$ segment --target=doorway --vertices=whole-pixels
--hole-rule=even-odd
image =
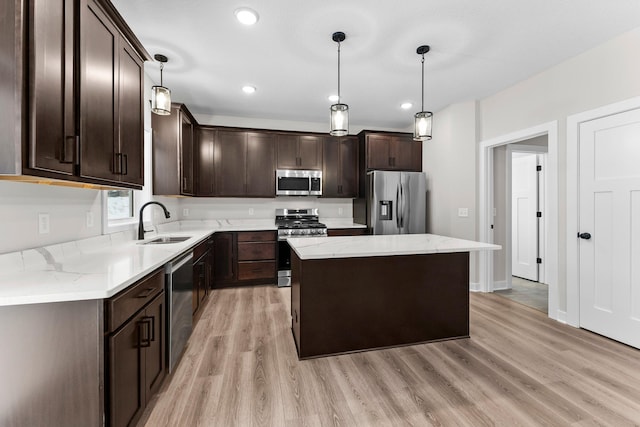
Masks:
[[[537,137],[503,145],[493,149],[493,175],[494,243],[502,245],[503,249],[494,253],[493,264],[493,289],[497,294],[548,314],[548,287],[545,282],[545,244],[546,240],[545,216],[546,159],[548,148],[548,139],[546,134]]]
[[[479,236],[481,241],[494,243],[501,233],[505,233],[503,246],[509,251],[512,245],[506,237],[511,231],[506,228],[495,229],[495,223],[498,210],[495,206],[494,165],[497,149],[504,150],[505,156],[507,149],[513,150],[514,144],[518,143],[522,146],[537,145],[524,143],[540,137],[546,138],[546,169],[544,185],[545,189],[544,225],[546,238],[539,245],[544,256],[543,265],[544,282],[548,285],[547,300],[547,311],[550,318],[565,321],[564,313],[558,312],[557,275],[557,264],[558,260],[557,249],[558,212],[557,203],[558,186],[557,161],[557,122],[554,121],[481,142],[479,152],[480,189],[479,194],[479,217],[480,221]],[[497,265],[495,259],[502,250],[497,253],[487,252],[479,254],[479,291],[491,292],[501,289],[508,289],[512,285],[511,264],[504,255],[503,267]],[[501,212],[506,215],[506,208]]]

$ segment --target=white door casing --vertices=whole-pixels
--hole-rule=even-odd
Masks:
[[[512,237],[512,275],[538,282],[538,222],[536,214],[538,210],[537,159],[537,154],[521,153],[512,153],[512,193],[511,197]]]
[[[580,166],[579,177],[579,232],[591,234],[591,239],[579,239],[579,268],[580,326],[640,349],[640,109],[637,109],[581,123],[579,133],[580,143],[579,150]]]
[[[491,242],[492,236],[492,188],[493,184],[492,151],[495,147],[522,141],[538,136],[546,134],[548,139],[548,148],[545,183],[546,215],[545,225],[548,238],[544,248],[545,282],[549,287],[548,314],[550,318],[565,321],[565,313],[558,310],[558,294],[557,290],[558,282],[558,121],[552,121],[493,138],[481,141],[478,154],[479,168],[479,240],[483,242]],[[479,255],[479,291],[488,292],[493,291],[493,274],[492,270],[493,260],[493,254],[488,251],[481,251]]]

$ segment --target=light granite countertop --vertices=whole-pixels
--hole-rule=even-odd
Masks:
[[[316,259],[389,256],[479,251],[486,250],[498,250],[502,247],[497,245],[431,234],[405,234],[403,235],[371,235],[324,238],[320,237],[300,238],[289,238],[288,242],[301,260]]]
[[[235,231],[277,230],[273,219],[237,220],[220,219],[179,221],[158,225],[158,232],[146,234],[145,242],[160,236],[190,236],[185,242],[162,245],[141,245],[140,241],[134,240],[132,231],[103,235],[87,239],[5,254],[0,254],[0,306],[109,298],[193,247],[214,232]],[[354,223],[351,219],[322,218],[329,228],[361,228],[366,226]]]

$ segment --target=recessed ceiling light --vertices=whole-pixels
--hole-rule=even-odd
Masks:
[[[400,107],[405,110],[412,108],[413,104],[409,102],[404,102],[406,103],[402,103]]]
[[[239,22],[245,25],[254,25],[258,21],[259,17],[257,12],[251,9],[246,7],[236,9],[234,13]]]
[[[244,90],[242,91],[248,94],[251,94],[255,92],[256,90],[257,89],[253,86],[248,85],[244,86],[243,86],[242,90]]]
[[[339,99],[338,95],[330,95],[328,98],[329,101],[332,102],[337,102]]]

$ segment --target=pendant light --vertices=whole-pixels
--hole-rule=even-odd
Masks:
[[[335,136],[344,136],[348,134],[348,105],[340,103],[340,43],[344,41],[346,37],[345,33],[341,32],[335,32],[332,36],[332,40],[338,43],[338,99],[336,104],[331,105],[330,110],[330,124],[331,126],[330,135]]]
[[[160,86],[156,85],[152,86],[151,101],[151,111],[156,114],[161,115],[171,115],[171,93],[169,89],[163,86],[163,72],[164,64],[169,61],[166,56],[159,54],[154,55],[154,59],[160,63]]]
[[[430,46],[426,45],[422,45],[417,48],[417,54],[422,55],[422,102],[421,111],[415,114],[414,132],[413,139],[417,141],[426,141],[432,139],[432,121],[433,113],[428,111],[424,111],[424,55],[430,50]]]

